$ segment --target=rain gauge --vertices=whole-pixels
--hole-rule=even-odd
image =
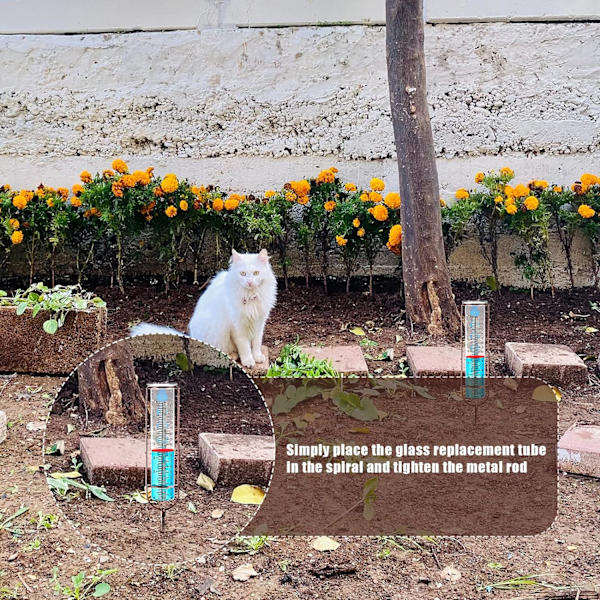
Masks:
[[[146,464],[150,466],[150,484],[148,484],[148,472],[146,468],[146,495],[151,506],[159,509],[161,514],[160,529],[164,532],[166,512],[177,501],[179,485],[179,431],[180,393],[178,385],[173,383],[155,383],[147,385],[146,396]]]
[[[464,301],[462,305],[462,319],[463,323],[462,336],[462,367],[465,379],[465,397],[470,398],[483,398],[485,394],[485,381],[488,371],[487,351],[489,326],[488,317],[488,305],[486,301]]]

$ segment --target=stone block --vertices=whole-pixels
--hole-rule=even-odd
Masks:
[[[146,460],[146,442],[144,438],[111,438],[81,437],[80,442],[81,456],[89,481],[96,485],[109,485],[128,486],[139,489],[143,488],[145,481],[144,465]],[[148,457],[148,480],[150,470],[149,466],[150,460]]]
[[[360,346],[354,345],[340,345],[338,346],[313,346],[301,347],[301,351],[311,356],[321,360],[329,360],[334,368],[340,373],[361,374],[368,374],[368,367]]]
[[[437,376],[463,376],[462,357],[462,353],[461,348],[450,346],[422,346],[407,346],[406,351],[407,360],[412,373],[414,377]]]
[[[600,426],[579,426],[568,430],[561,438],[558,445],[558,456],[559,468],[565,471],[598,477],[600,477]]]
[[[530,376],[539,378],[549,383],[559,385],[578,384],[582,385],[587,383],[588,376],[587,367],[581,358],[565,345],[552,344],[522,343],[506,342],[505,347],[505,358],[507,366],[516,377]]]
[[[275,456],[275,443],[273,438],[269,436],[211,433],[199,433],[199,458],[203,471],[222,486],[236,486],[242,484],[249,484],[261,486],[268,485]]]

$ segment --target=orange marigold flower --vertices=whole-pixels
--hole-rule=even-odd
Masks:
[[[459,188],[455,193],[455,197],[460,200],[465,199],[469,197],[469,192],[465,189],[463,188]]]
[[[188,203],[186,200],[181,200],[179,204],[179,208],[184,212],[186,212],[188,209],[189,208]]]
[[[482,183],[485,177],[485,174],[482,172],[478,172],[475,176],[476,177],[474,179],[477,184]]]
[[[349,192],[353,192],[357,191],[357,187],[356,184],[352,183],[346,183],[345,186],[345,190]]]
[[[231,194],[225,201],[224,206],[227,211],[232,211],[238,208],[239,204],[240,204],[241,196],[237,194]]]
[[[503,196],[499,195],[497,195],[494,199],[495,204],[501,204],[504,200]]]
[[[73,207],[77,208],[81,206],[82,204],[82,202],[80,198],[76,196],[75,196],[71,198],[70,203]]]
[[[553,192],[558,193],[562,193],[563,191],[563,190],[562,186],[554,186],[553,188]]]
[[[309,194],[310,190],[310,183],[306,180],[301,180],[297,181],[291,181],[290,184],[293,190],[297,196],[305,196]]]
[[[16,230],[20,229],[20,224],[18,220],[14,218],[10,218],[12,219],[9,219],[8,223],[11,228],[11,229]]]
[[[127,173],[128,169],[128,166],[122,159],[118,158],[113,161],[111,165],[112,169],[113,169],[117,172],[123,174],[123,173]]]
[[[136,183],[143,185],[148,185],[150,181],[150,175],[147,171],[135,170],[132,175]]]
[[[587,173],[582,174],[582,175],[580,179],[581,183],[586,189],[593,185],[594,185],[600,182],[600,180],[596,175]]]
[[[297,203],[301,205],[307,205],[309,202],[309,196],[302,196],[298,198]]]
[[[382,201],[382,196],[379,192],[375,191],[371,191],[370,193],[369,191],[369,200],[374,203],[377,203]]]
[[[530,191],[529,187],[523,184],[519,184],[514,188],[513,193],[514,197],[519,198],[524,197],[528,195]]]
[[[80,178],[83,183],[91,183],[92,179],[91,173],[85,170],[80,173]]]
[[[513,203],[505,205],[505,209],[508,214],[513,215],[517,212],[517,206]]]
[[[440,207],[442,208],[446,207],[446,201],[442,198],[440,196]]]
[[[533,182],[533,186],[537,188],[544,189],[546,189],[548,186],[548,182],[545,180],[534,180]]]
[[[165,209],[165,213],[167,217],[172,218],[176,216],[177,214],[177,209],[174,205],[170,205]]]
[[[214,198],[212,207],[215,211],[220,212],[222,211],[224,207],[224,203],[222,199],[220,198]]]
[[[504,188],[504,194],[508,197],[514,198],[514,189],[512,186],[508,185],[507,184]]]
[[[123,175],[120,181],[123,187],[127,188],[131,188],[135,187],[136,183],[136,179],[134,175],[132,174],[125,174],[127,175]]]
[[[327,169],[320,172],[316,179],[317,184],[318,183],[333,183],[335,180],[335,174],[331,169]]]
[[[388,241],[386,247],[395,254],[399,255],[401,254],[402,232],[402,226],[398,224],[391,227],[388,237]]]
[[[58,189],[57,187],[57,192],[61,197],[64,201],[65,200],[67,199],[69,195],[69,191],[68,188],[60,187]]]
[[[539,206],[539,200],[534,196],[529,196],[524,200],[524,205],[528,211],[532,211],[537,209]]]
[[[153,193],[155,197],[163,197],[164,195],[164,193],[161,187],[159,186],[158,186],[154,189]]]
[[[13,198],[12,202],[13,206],[19,210],[23,210],[27,205],[27,201],[23,195],[19,194]]]
[[[123,196],[123,189],[122,185],[118,182],[114,182],[111,187],[113,193],[115,197],[122,198]]]
[[[596,214],[595,210],[590,207],[589,205],[583,204],[579,206],[578,211],[579,214],[582,218],[587,219],[591,218]]]
[[[401,198],[399,193],[395,192],[389,192],[385,197],[384,203],[391,209],[398,209],[401,205]]]
[[[353,226],[356,228],[360,227],[360,220],[359,218],[355,218],[353,221]]]
[[[103,173],[103,178],[108,179],[114,177],[115,175],[114,171],[110,170],[104,170]]]
[[[28,190],[21,190],[20,195],[21,195],[25,198],[26,202],[28,202],[32,200],[34,196],[34,194],[32,191]]]
[[[153,174],[154,168],[153,166],[149,166],[146,170],[146,171],[151,177]]]
[[[338,173],[338,169],[335,167],[330,167],[329,170],[336,174]]]
[[[291,191],[287,191],[285,194],[285,199],[289,202],[293,202],[297,199],[297,195],[293,192]]]
[[[503,176],[507,176],[514,177],[514,171],[509,167],[502,167],[500,170],[501,175]]]
[[[384,205],[379,205],[379,204],[375,206],[368,209],[370,214],[378,221],[382,222],[387,220],[389,215],[388,210]]]
[[[370,187],[373,191],[380,192],[384,190],[385,188],[385,184],[383,180],[379,178],[372,178],[370,182]]]
[[[327,212],[331,212],[335,209],[336,205],[336,202],[331,200],[326,202],[325,201],[324,207]]]
[[[47,206],[50,208],[54,207],[54,202],[53,198],[49,197],[46,201]]]
[[[162,179],[161,186],[162,190],[166,193],[172,193],[176,191],[179,186],[179,182],[177,176],[174,174],[168,174]]]
[[[362,227],[360,227],[357,231],[357,236],[361,238],[365,236],[365,229]]]
[[[82,186],[79,184],[75,184],[72,188],[72,193],[77,196],[79,196],[84,190],[83,186]]]
[[[19,230],[17,230],[12,232],[11,237],[11,241],[13,245],[17,245],[23,242],[23,233]]]
[[[269,199],[276,195],[278,193],[274,190],[267,190],[265,193],[265,198]]]
[[[347,239],[341,236],[337,235],[336,236],[336,244],[337,242],[338,246],[344,247],[347,243]]]
[[[361,201],[366,202],[370,201],[369,194],[365,192],[366,193],[361,194],[360,197]]]

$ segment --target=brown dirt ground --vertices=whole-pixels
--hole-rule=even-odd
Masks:
[[[556,521],[545,533],[534,537],[494,538],[441,538],[415,546],[411,541],[401,547],[386,545],[386,540],[375,538],[339,538],[340,548],[329,554],[312,550],[309,538],[275,538],[253,555],[233,554],[224,549],[202,562],[188,563],[173,572],[162,567],[139,567],[90,546],[62,517],[56,528],[45,531],[28,521],[39,512],[60,514],[40,471],[42,431],[29,432],[25,424],[43,419],[61,382],[60,378],[23,376],[0,379],[0,402],[12,424],[7,441],[0,446],[0,512],[8,516],[22,504],[30,508],[14,525],[23,530],[19,538],[0,530],[0,588],[17,589],[17,598],[51,598],[50,572],[57,565],[63,584],[76,572],[113,567],[119,571],[109,577],[113,591],[108,598],[173,599],[219,598],[236,599],[370,599],[403,600],[417,597],[443,600],[487,598],[551,598],[553,591],[536,586],[514,591],[478,591],[478,587],[525,574],[545,574],[543,579],[556,585],[600,587],[600,480],[561,474],[559,478],[559,509]],[[326,298],[316,286],[309,291],[296,287],[282,292],[266,333],[266,343],[273,351],[300,335],[301,342],[357,342],[345,325],[365,327],[380,349],[395,347],[395,362],[369,362],[370,369],[383,368],[385,372],[398,372],[406,340],[429,342],[424,336],[411,336],[404,326],[399,296],[383,289],[372,299],[355,292],[348,297],[337,292]],[[551,341],[565,343],[584,356],[596,356],[600,348],[600,333],[585,333],[586,326],[600,329],[600,314],[591,309],[590,301],[600,301],[597,292],[560,293],[553,300],[549,294],[538,294],[533,303],[525,293],[505,291],[501,297],[491,297],[491,312],[493,372],[502,373],[500,358],[504,341]],[[97,290],[109,303],[109,329],[112,340],[125,335],[129,321],[147,319],[184,328],[198,294],[193,286],[185,286],[166,299],[157,289],[133,287],[122,300],[114,290]],[[595,359],[588,359],[590,384],[565,390],[560,406],[561,432],[574,422],[600,424],[600,401]],[[250,562],[259,574],[247,582],[233,581],[231,574],[235,567]],[[442,568],[450,566],[460,570],[461,578],[453,584],[442,577]],[[457,298],[477,298],[477,290],[457,288]],[[42,543],[38,550],[27,548],[36,538]],[[562,597],[576,599],[576,591]]]

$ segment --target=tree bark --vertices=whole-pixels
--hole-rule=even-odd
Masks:
[[[401,216],[403,228],[402,260],[407,314],[414,324],[424,325],[431,335],[443,335],[457,331],[460,325],[460,318],[451,287],[451,283],[446,261],[442,234],[438,179],[426,91],[426,74],[424,52],[424,28],[422,0],[386,0],[387,62],[392,116],[398,159],[401,198]]]
[[[90,414],[102,415],[109,424],[118,426],[143,424],[145,419],[145,402],[144,397],[140,389],[135,371],[132,352],[128,342],[120,342],[111,345],[101,350],[90,358],[78,368],[79,392],[80,399]]]

